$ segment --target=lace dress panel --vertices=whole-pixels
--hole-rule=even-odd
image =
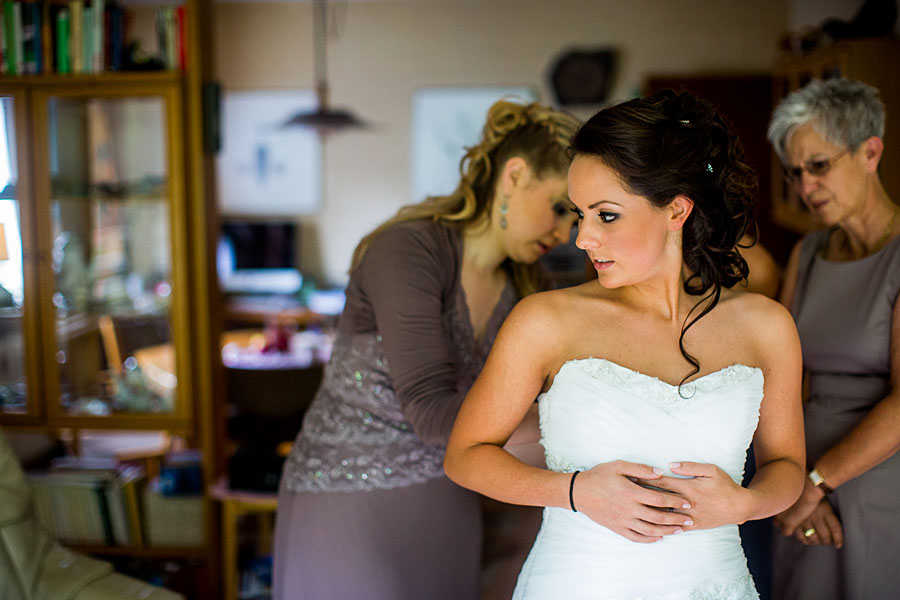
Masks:
[[[380,335],[374,332],[338,335],[317,396],[305,415],[301,432],[285,465],[283,475],[287,488],[293,491],[362,491],[374,489],[389,489],[424,482],[443,475],[443,448],[425,444],[417,437],[396,396]],[[515,302],[515,292],[508,285],[492,316],[481,345],[475,343],[462,289],[458,289],[454,307],[444,313],[444,331],[458,377],[459,389],[469,389],[481,369],[501,323]]]

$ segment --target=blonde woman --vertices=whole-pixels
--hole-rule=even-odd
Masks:
[[[489,111],[480,143],[467,151],[461,163],[461,178],[455,193],[406,207],[360,242],[353,257],[346,307],[340,320],[337,340],[320,389],[306,417],[282,476],[276,532],[274,594],[276,599],[461,600],[478,598],[482,537],[479,496],[448,481],[442,470],[444,447],[461,401],[480,370],[500,325],[518,299],[538,289],[536,261],[553,247],[567,240],[575,219],[567,202],[567,145],[578,124],[571,116],[539,105],[499,101]]]

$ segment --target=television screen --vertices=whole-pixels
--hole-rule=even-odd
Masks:
[[[237,270],[242,269],[295,268],[296,223],[227,222],[222,224],[222,235],[226,244],[230,246],[234,259],[233,268]]]
[[[217,269],[225,291],[293,293],[300,287],[302,279],[296,265],[297,224],[281,222],[257,222],[227,221],[222,223],[222,233],[217,254]]]

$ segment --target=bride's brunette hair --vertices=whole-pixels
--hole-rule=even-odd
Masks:
[[[699,363],[684,347],[684,333],[718,303],[722,287],[729,288],[746,279],[749,268],[736,246],[745,236],[754,244],[758,234],[754,217],[753,202],[757,186],[756,175],[745,162],[743,149],[733,129],[711,104],[688,93],[666,90],[646,97],[632,100],[601,110],[585,123],[573,137],[570,147],[571,156],[586,155],[598,158],[616,173],[624,187],[631,193],[644,197],[654,206],[665,207],[681,194],[694,202],[693,210],[683,226],[682,243],[683,260],[690,273],[684,283],[685,292],[710,300],[698,302],[683,325],[679,342],[682,353],[694,369],[682,380],[682,384],[699,371]],[[699,305],[705,305],[695,317],[690,317]]]

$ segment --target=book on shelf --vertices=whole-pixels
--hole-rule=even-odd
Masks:
[[[4,72],[10,74],[20,74],[17,67],[19,61],[18,54],[19,48],[17,41],[15,11],[16,3],[11,0],[3,0],[2,5],[2,15],[4,38],[3,36],[4,44],[3,60]]]
[[[55,33],[54,38],[56,51],[55,54],[55,60],[56,72],[60,74],[69,74],[71,70],[70,54],[69,50],[70,22],[69,9],[63,6],[56,9],[55,14]]]
[[[83,42],[84,32],[83,28],[84,6],[83,0],[70,0],[69,5],[69,52],[71,72],[76,73],[84,73],[83,56]]]
[[[41,60],[40,37],[40,9],[37,3],[29,2],[22,5],[21,9],[22,31],[23,72],[26,74],[35,74],[41,72],[40,65]]]
[[[143,488],[144,530],[148,546],[177,547],[202,547],[205,541],[204,498],[202,494],[183,494],[169,495],[163,488],[161,479],[158,477]]]
[[[108,71],[119,71],[123,70],[125,63],[125,15],[124,10],[120,5],[111,3],[106,10],[106,22],[108,26],[108,34],[106,37],[106,59]]]
[[[46,73],[55,72],[55,59],[53,51],[54,43],[53,30],[55,26],[55,15],[51,13],[51,3],[45,2],[40,5],[40,14],[38,28],[40,38],[39,73]]]

